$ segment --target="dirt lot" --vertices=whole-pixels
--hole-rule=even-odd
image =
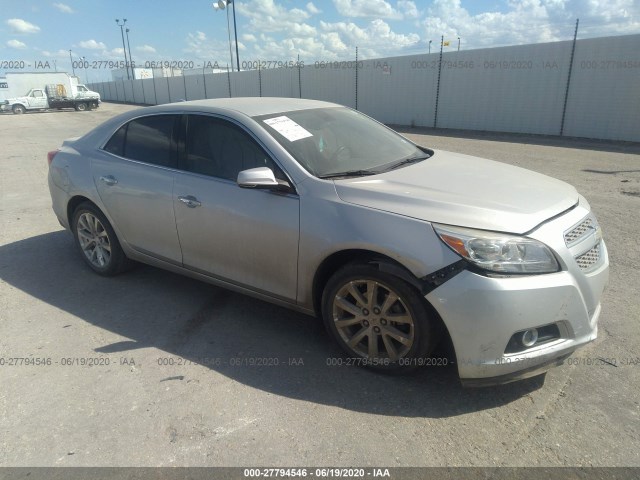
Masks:
[[[0,466],[296,466],[640,466],[640,375],[638,287],[640,283],[640,146],[525,136],[403,129],[410,138],[433,147],[482,156],[535,170],[572,183],[588,198],[601,223],[610,252],[611,280],[605,295],[598,340],[575,354],[571,365],[566,364],[537,379],[488,389],[472,390],[460,388],[454,368],[429,369],[405,378],[382,376],[356,368],[328,366],[326,361],[339,354],[319,324],[311,318],[173,274],[143,266],[111,280],[92,274],[74,251],[71,236],[61,229],[51,209],[46,179],[46,152],[56,148],[64,138],[80,135],[118,112],[137,107],[104,103],[98,111],[0,115],[3,152],[0,168]],[[278,366],[258,367],[242,363],[249,358],[277,359]],[[25,358],[42,359],[43,365],[18,360]]]

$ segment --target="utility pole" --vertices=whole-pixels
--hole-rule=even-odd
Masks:
[[[69,53],[71,65],[72,66],[73,76],[75,76],[75,69],[73,63],[71,51],[72,52],[71,48],[70,50],[69,48]]]
[[[131,64],[131,76],[134,80],[135,78],[134,69],[132,57],[130,48],[129,37],[129,33],[130,29],[128,27],[126,30],[126,34],[127,44],[129,55],[129,60]]]
[[[567,80],[564,100],[560,131],[560,136],[563,136],[564,132],[567,105],[572,74],[575,52],[579,23],[579,19],[576,19],[576,22],[572,47],[569,65],[568,75]]]
[[[461,41],[460,37],[458,37],[458,52],[460,51],[460,47]]]
[[[238,49],[237,28],[236,19],[235,4],[235,0],[231,1],[232,0],[228,0],[232,3],[233,12],[234,28],[235,42],[236,56],[237,66],[237,70],[240,71],[239,53]]]
[[[122,24],[120,24],[120,20],[118,19],[115,20],[118,26],[120,26],[121,32],[122,42],[125,59],[125,65],[127,74],[127,78],[130,79],[128,65],[127,53],[125,44],[123,28],[127,21],[125,17]]]

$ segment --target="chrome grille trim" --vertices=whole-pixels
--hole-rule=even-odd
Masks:
[[[593,229],[596,225],[593,219],[589,216],[584,219],[577,225],[568,230],[564,235],[564,238],[566,246],[569,247],[574,244]]]
[[[594,265],[600,260],[600,242],[589,250],[581,255],[575,258],[576,262],[581,270],[587,270]]]

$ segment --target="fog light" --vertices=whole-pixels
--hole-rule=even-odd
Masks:
[[[538,337],[538,329],[534,328],[524,331],[521,338],[521,342],[523,346],[527,347],[531,347],[537,343]]]

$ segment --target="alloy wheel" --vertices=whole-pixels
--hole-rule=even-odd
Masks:
[[[93,213],[85,212],[79,216],[77,223],[77,234],[80,246],[86,257],[93,266],[100,268],[104,268],[108,266],[111,258],[111,243],[107,232],[100,220]]]
[[[368,359],[389,359],[393,363],[407,355],[415,342],[415,329],[414,318],[401,297],[390,287],[376,280],[360,279],[348,282],[339,289],[333,300],[333,320],[340,337],[353,352]]]

